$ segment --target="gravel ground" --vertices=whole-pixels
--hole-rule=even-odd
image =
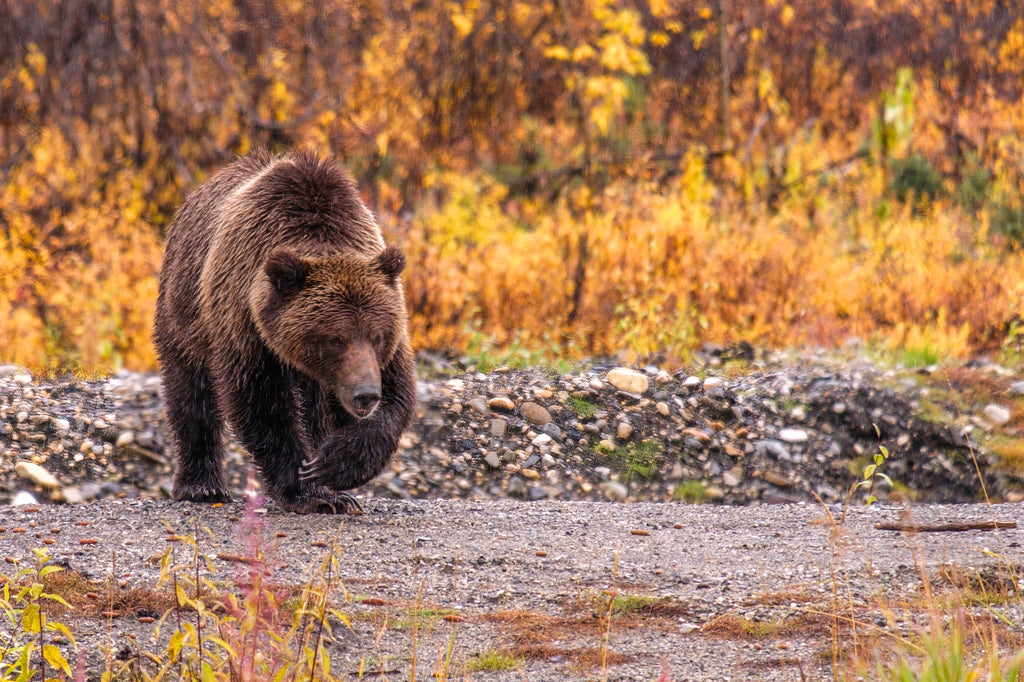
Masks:
[[[719,355],[707,355],[699,368],[672,374],[653,366],[636,372],[607,363],[559,375],[533,370],[435,373],[419,381],[419,416],[403,439],[390,469],[357,492],[363,496],[408,499],[524,499],[707,502],[740,505],[842,500],[872,457],[884,448],[891,456],[882,469],[896,484],[896,491],[876,485],[878,498],[924,502],[967,502],[984,500],[975,465],[976,458],[991,501],[1024,500],[1024,466],[1000,466],[998,448],[1013,455],[1024,421],[1024,383],[1009,370],[984,361],[961,367],[907,371],[882,370],[864,361],[839,361],[822,354],[768,356],[752,362],[725,364]],[[172,476],[158,376],[126,373],[101,381],[37,381],[20,367],[0,367],[0,503],[80,502],[106,497],[167,497]],[[225,465],[234,495],[244,493],[249,473],[248,456],[229,438]]]
[[[166,611],[167,586],[158,587],[159,557],[171,547],[191,557],[184,543],[168,543],[169,533],[195,538],[218,585],[244,584],[253,528],[259,527],[274,585],[293,590],[307,583],[336,537],[340,562],[334,604],[352,618],[352,632],[337,624],[330,648],[335,674],[373,679],[588,680],[830,679],[854,657],[920,631],[935,614],[950,616],[963,603],[973,628],[997,635],[1006,655],[1024,643],[1024,614],[1017,589],[1023,562],[1021,530],[902,533],[876,529],[876,522],[952,523],[1018,520],[1023,517],[1024,481],[1013,457],[1023,423],[1020,376],[989,362],[900,372],[814,353],[760,356],[718,350],[706,352],[690,370],[673,373],[651,366],[634,371],[600,362],[570,373],[433,367],[420,382],[420,412],[388,471],[360,490],[367,513],[360,517],[300,516],[238,502],[215,508],[168,502],[170,466],[157,376],[125,373],[99,381],[39,381],[20,367],[0,367],[0,543],[9,575],[34,562],[32,548],[46,548],[91,597],[64,615],[79,642],[77,663],[91,680],[117,656],[128,662],[165,655],[168,626],[154,643],[152,620]],[[864,509],[858,490],[840,527],[846,493],[875,452],[891,453],[882,468],[897,484],[874,487],[883,504]],[[236,496],[243,497],[250,471],[245,454],[229,439],[226,466]],[[519,663],[509,672],[475,670],[481,653],[508,652]],[[983,498],[975,461],[994,506],[965,504]]]
[[[259,526],[274,585],[302,586],[335,541],[340,559],[334,585],[335,603],[353,620],[351,632],[336,624],[337,640],[329,645],[335,675],[356,677],[361,666],[369,679],[431,679],[450,652],[449,680],[655,680],[666,669],[670,680],[833,679],[832,657],[879,649],[893,638],[920,631],[950,598],[966,602],[986,584],[992,606],[975,605],[966,611],[974,628],[1006,634],[1005,658],[1023,641],[1024,603],[1005,582],[1010,570],[1020,579],[1024,558],[1024,529],[906,534],[875,529],[875,523],[909,521],[924,524],[1020,519],[1022,505],[920,505],[908,510],[894,507],[851,508],[841,528],[830,523],[828,509],[814,504],[774,505],[751,508],[656,503],[368,500],[363,517],[301,516],[263,509],[250,516],[241,502],[215,508],[152,500],[105,500],[80,506],[0,508],[0,547],[9,565],[32,565],[32,547],[44,547],[67,567],[99,582],[112,575],[116,593],[155,587],[170,532],[198,537],[198,548],[211,562],[202,577],[218,582],[245,582],[240,556],[252,556],[250,534]],[[131,661],[141,651],[163,657],[168,625],[160,643],[153,643],[154,625],[139,621],[152,613],[128,600],[104,616],[64,615],[79,644],[81,667],[94,672],[103,669],[106,651]],[[519,661],[510,671],[469,671],[477,655],[492,650],[509,652]],[[609,594],[634,600],[609,620],[602,618]],[[178,557],[188,565],[192,550],[182,546]],[[831,617],[856,619],[856,630]],[[608,663],[599,663],[604,640]]]

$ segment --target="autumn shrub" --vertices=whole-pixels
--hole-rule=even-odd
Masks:
[[[159,235],[146,225],[144,213],[151,193],[158,191],[142,169],[108,168],[124,161],[102,159],[83,148],[76,155],[70,142],[56,127],[43,131],[30,156],[11,169],[0,188],[0,213],[7,219],[0,243],[0,340],[4,360],[52,372],[110,371],[123,366],[139,369],[152,368],[155,358],[150,338],[161,247]],[[113,180],[99,187],[91,180],[112,171]]]
[[[566,196],[549,212],[502,198],[503,190],[493,179],[460,180],[444,203],[418,214],[410,238],[411,267],[408,285],[414,338],[423,347],[461,347],[470,329],[485,329],[500,341],[525,338],[540,343],[554,333],[588,354],[627,352],[635,359],[659,355],[679,361],[703,341],[726,343],[742,340],[773,346],[840,343],[854,336],[895,349],[930,346],[949,356],[983,345],[998,343],[1024,292],[1019,275],[1024,264],[1019,254],[1001,251],[986,235],[984,227],[948,204],[925,216],[898,204],[882,217],[871,206],[886,199],[884,186],[875,182],[875,197],[858,205],[844,201],[845,186],[824,187],[824,194],[785,200],[776,213],[748,212],[722,202],[699,154],[685,159],[679,176],[664,188],[630,182],[611,182],[599,196]]]
[[[175,0],[27,0],[0,7],[0,153],[0,359],[51,372],[154,368],[150,326],[163,233],[184,195],[236,156],[262,146],[274,151],[302,147],[339,156],[350,166],[389,237],[408,251],[407,290],[415,345],[460,354],[471,348],[514,349],[520,357],[607,354],[678,361],[702,343],[836,344],[854,336],[887,348],[920,347],[944,356],[995,348],[1024,307],[1019,248],[1024,238],[1024,114],[1018,66],[1024,58],[1024,14],[992,0],[954,4],[933,2],[845,3],[828,0],[720,4],[586,0],[505,3]]]

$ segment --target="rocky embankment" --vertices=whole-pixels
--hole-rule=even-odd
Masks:
[[[491,498],[705,502],[744,505],[812,500],[841,501],[875,453],[886,450],[890,457],[879,469],[895,482],[894,490],[879,480],[873,491],[881,499],[898,495],[922,502],[967,502],[983,498],[975,458],[992,500],[1020,501],[1024,496],[1021,463],[1006,459],[1018,435],[1024,382],[1004,368],[987,363],[913,371],[882,370],[863,360],[840,362],[823,354],[781,355],[730,364],[714,353],[701,357],[700,369],[671,373],[654,366],[634,370],[606,363],[559,375],[540,370],[448,371],[420,379],[420,415],[404,438],[390,469],[358,492],[366,497],[477,499]],[[0,504],[73,503],[104,497],[167,497],[172,465],[164,427],[158,376],[124,373],[102,381],[38,380],[21,367],[0,366]],[[226,464],[235,493],[243,492],[250,471],[246,454],[230,442]]]

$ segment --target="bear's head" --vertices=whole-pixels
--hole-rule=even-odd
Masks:
[[[302,256],[286,249],[278,249],[268,255],[250,293],[250,305],[260,336],[281,361],[315,379],[334,395],[347,412],[359,420],[372,416],[382,396],[381,369],[389,363],[407,332],[406,310],[399,276],[407,263],[404,255],[397,247],[387,246],[378,256],[370,258],[347,254],[314,257]]]

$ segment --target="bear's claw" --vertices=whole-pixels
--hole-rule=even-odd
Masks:
[[[173,498],[178,501],[186,501],[198,503],[225,503],[233,501],[230,495],[226,490],[221,488],[198,484],[175,486],[173,493]]]
[[[364,511],[358,501],[349,493],[337,491],[326,488],[320,488],[305,494],[301,495],[291,500],[282,500],[278,503],[284,510],[299,513],[329,513],[334,514],[343,513],[351,515],[362,515]]]

